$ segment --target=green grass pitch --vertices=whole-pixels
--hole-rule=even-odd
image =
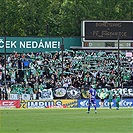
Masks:
[[[94,115],[94,111],[95,110],[91,109],[91,113],[89,114],[86,113],[87,109],[1,109],[0,112],[0,133],[133,133],[133,113],[132,108],[121,108],[120,110],[116,110],[114,109],[110,110],[106,109],[98,109],[98,113]]]

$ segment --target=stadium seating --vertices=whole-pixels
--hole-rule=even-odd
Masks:
[[[97,88],[98,87],[104,87],[109,85],[113,87],[114,87],[118,86],[118,82],[119,82],[121,87],[124,83],[124,85],[128,85],[131,81],[131,67],[130,63],[131,59],[132,58],[126,57],[126,52],[121,52],[120,55],[120,65],[118,69],[118,57],[118,56],[117,52],[99,51],[81,51],[65,50],[63,54],[63,72],[62,69],[62,59],[61,52],[46,52],[18,54],[17,52],[17,58],[15,57],[16,53],[10,54],[7,57],[7,63],[6,65],[7,73],[9,73],[10,77],[7,82],[10,82],[8,85],[11,87],[11,93],[24,94],[24,93],[29,94],[35,93],[38,91],[42,91],[43,89],[47,89],[52,87],[54,88],[58,87],[59,84],[63,85],[68,83],[69,82],[64,80],[70,80],[69,85],[76,87],[83,87],[86,81],[89,84],[95,84]],[[11,82],[11,78],[12,74],[12,70],[16,71],[15,72],[15,83]],[[4,65],[1,58],[1,60],[3,75],[4,75]],[[77,80],[75,84],[74,82],[75,78]],[[1,54],[1,56],[4,61],[4,58]],[[118,75],[121,76],[118,79]],[[62,75],[63,77],[62,81],[61,79]],[[4,76],[3,77],[3,82],[4,80]],[[82,83],[78,82],[82,81]],[[119,69],[119,75],[118,73]],[[19,75],[18,77],[16,76]]]

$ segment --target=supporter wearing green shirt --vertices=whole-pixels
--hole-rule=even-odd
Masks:
[[[107,91],[109,105],[109,109],[112,109],[112,105],[111,104],[113,99],[114,93],[114,92],[110,87],[108,93]]]
[[[120,90],[117,88],[115,88],[115,92],[116,90],[115,94],[116,104],[116,109],[119,110],[119,103],[121,99],[121,97]]]
[[[33,88],[32,87],[28,85],[26,89],[27,94],[33,95]]]
[[[124,74],[123,79],[123,81],[129,81],[130,79],[130,75],[128,74]]]

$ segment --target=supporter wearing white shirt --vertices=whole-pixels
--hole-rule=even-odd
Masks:
[[[42,65],[42,60],[40,59],[36,61],[38,64],[38,65]]]
[[[7,89],[7,93],[8,99],[10,99],[10,95],[11,89],[9,86]]]
[[[0,62],[0,69],[2,69],[2,64]]]
[[[10,60],[11,62],[11,57],[9,56],[7,60],[9,64]]]
[[[132,68],[132,72],[133,70],[133,56],[132,59],[130,63],[130,64]]]
[[[67,78],[67,80],[69,87],[72,83],[72,81],[70,77],[68,75]]]
[[[69,86],[67,80],[63,85],[63,87],[68,88]]]
[[[96,77],[99,72],[100,71],[93,71],[95,72],[89,72],[95,77],[96,79]]]

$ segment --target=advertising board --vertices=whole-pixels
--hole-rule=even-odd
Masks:
[[[77,108],[77,100],[73,100],[69,99],[70,100],[22,100],[21,103],[21,108]]]
[[[39,51],[43,52],[54,51],[52,52],[60,51],[60,47],[62,43],[62,37],[6,37],[6,38],[2,36],[0,38],[0,52],[3,53],[4,53],[4,46],[6,46],[6,51],[7,53],[11,53],[15,51],[16,52],[21,53],[26,52],[24,53],[33,52],[41,52]],[[79,38],[73,37],[75,38],[68,37],[64,37],[64,48],[69,50],[71,46],[81,46],[80,36]]]
[[[0,108],[20,108],[20,100],[0,100]]]
[[[122,99],[120,102],[120,107],[132,107],[133,105],[133,99]],[[78,100],[78,108],[87,108],[88,106],[88,100],[86,99],[80,99],[82,100]],[[104,102],[104,107],[109,107],[109,104],[107,98]],[[98,100],[100,99],[96,100],[96,106],[99,107],[100,107],[100,100]],[[114,99],[112,102],[112,107],[116,107],[116,103]]]

